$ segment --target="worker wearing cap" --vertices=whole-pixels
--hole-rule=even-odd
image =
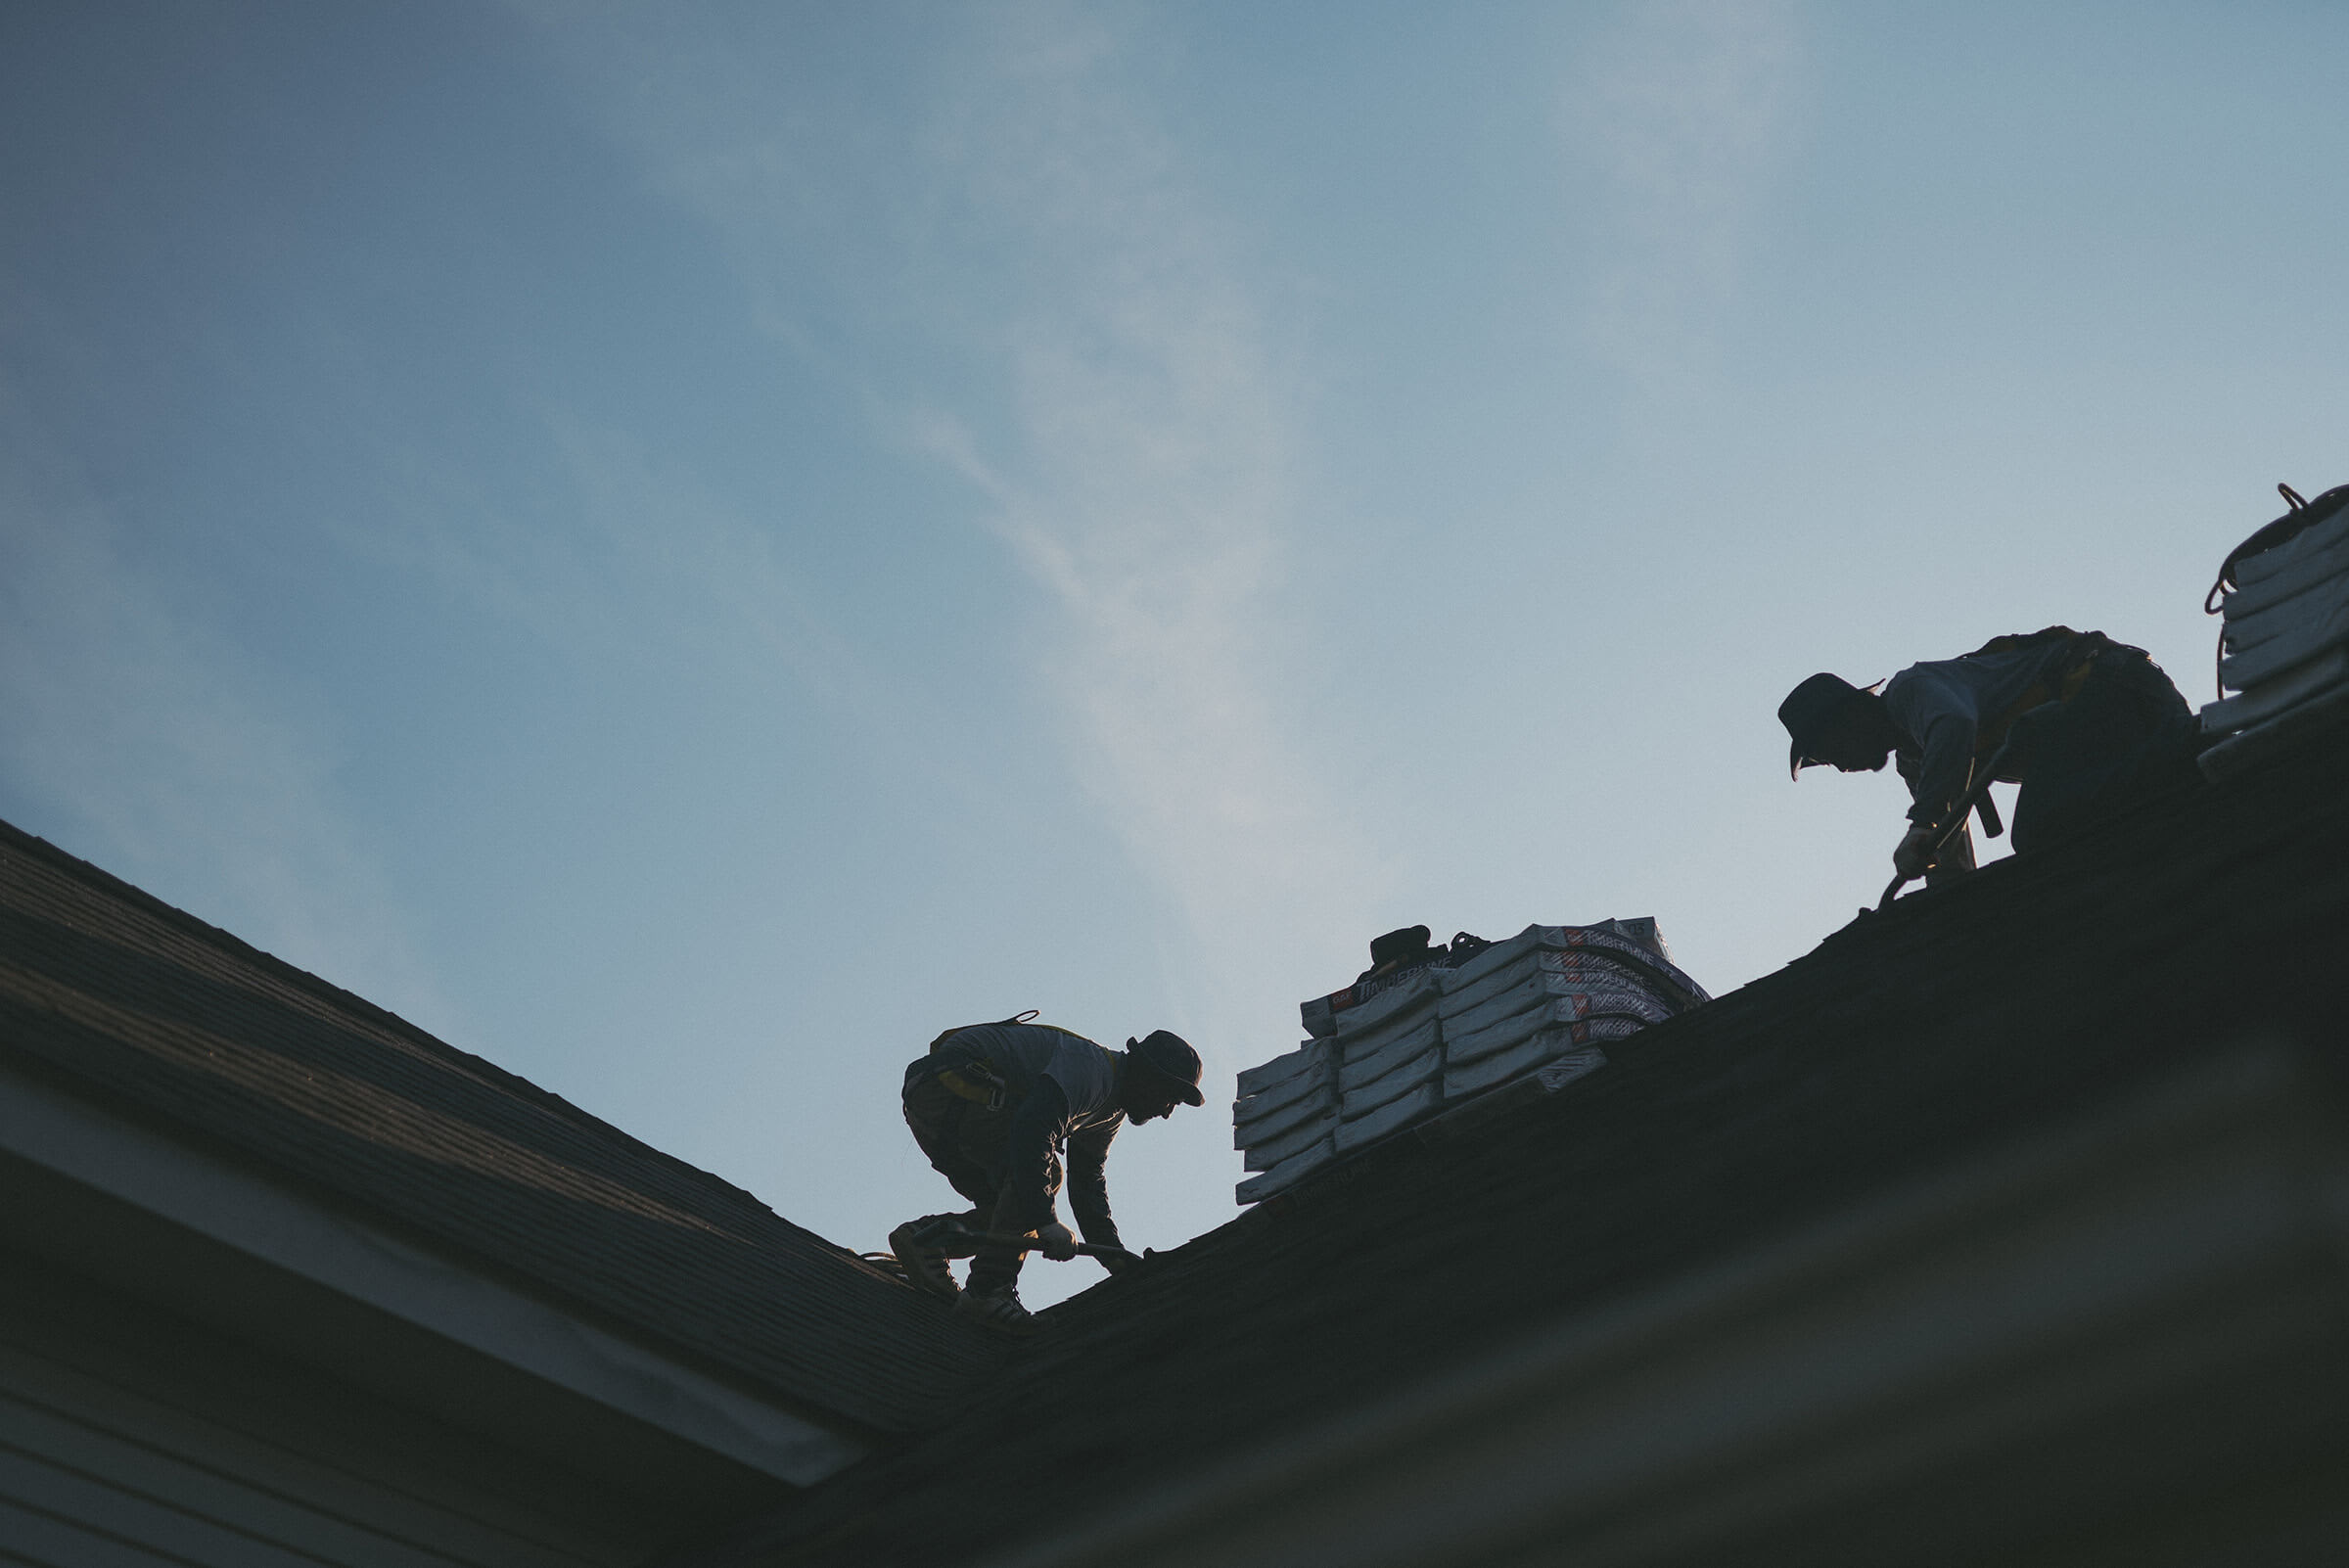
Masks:
[[[911,1281],[990,1326],[1024,1330],[1030,1316],[1015,1293],[1025,1250],[955,1241],[954,1230],[1030,1236],[1048,1259],[1074,1259],[1076,1237],[1056,1219],[1055,1200],[1065,1174],[1071,1208],[1087,1244],[1110,1249],[1122,1246],[1109,1204],[1105,1174],[1106,1153],[1121,1125],[1164,1118],[1177,1104],[1202,1105],[1200,1057],[1182,1038],[1162,1029],[1115,1052],[1071,1032],[1019,1019],[948,1030],[905,1073],[902,1100],[905,1119],[925,1156],[974,1207],[966,1214],[929,1216],[893,1230],[889,1244]],[[976,1254],[966,1287],[958,1289],[947,1260]],[[1100,1258],[1114,1271],[1129,1261],[1115,1253]]]
[[[1820,762],[1846,772],[1881,769],[1890,757],[1912,794],[1910,823],[1893,854],[1896,873],[1935,884],[1974,869],[1969,828],[1953,818],[1976,783],[1989,776],[2022,785],[2015,808],[2015,846],[2019,853],[2071,835],[2134,797],[2189,776],[2196,722],[2183,696],[2145,653],[2103,635],[2059,627],[1999,638],[1960,658],[1911,666],[1878,688],[1859,688],[1828,672],[1812,675],[1790,693],[1777,712],[1790,736],[1790,772]],[[1986,831],[1996,837],[1999,822],[1985,793],[1981,802]]]

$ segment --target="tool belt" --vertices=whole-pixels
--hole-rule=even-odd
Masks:
[[[2100,663],[2108,658],[2145,657],[2142,651],[2116,641],[2100,631],[2080,632],[2056,625],[2035,633],[2005,635],[1993,639],[1966,657],[2004,653],[2060,639],[2070,644],[2063,663],[2031,684],[2011,705],[1977,731],[1975,750],[1976,762],[1997,754],[2013,722],[2022,715],[2047,704],[2068,702],[2079,693]]]
[[[1018,1103],[1021,1096],[998,1068],[974,1049],[954,1046],[953,1039],[967,1029],[984,1026],[955,1026],[932,1039],[928,1052],[933,1079],[954,1096],[996,1112]],[[1031,1010],[998,1022],[1006,1025],[1032,1022],[1037,1014]]]
[[[1019,1096],[1011,1090],[1006,1079],[985,1058],[968,1057],[951,1066],[939,1066],[932,1071],[934,1079],[953,1095],[992,1111],[999,1111],[1016,1102]]]

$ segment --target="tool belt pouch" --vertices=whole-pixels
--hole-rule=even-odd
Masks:
[[[1011,1099],[1006,1081],[986,1062],[972,1058],[956,1066],[939,1068],[935,1075],[939,1084],[956,1096],[994,1111],[1002,1110]]]
[[[952,1031],[933,1042],[929,1057],[933,1076],[939,1084],[956,1097],[992,1111],[1001,1111],[1018,1099],[1006,1079],[990,1061],[966,1047],[958,1048],[951,1043]]]
[[[1022,1097],[992,1064],[969,1046],[956,1046],[955,1039],[965,1029],[985,1026],[956,1026],[935,1037],[927,1052],[937,1083],[958,1097],[992,1111],[1001,1111]],[[1038,1014],[1032,1009],[998,1022],[1002,1025],[1030,1024]]]

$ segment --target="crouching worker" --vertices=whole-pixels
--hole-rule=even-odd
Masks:
[[[1910,666],[1876,692],[1820,672],[1798,685],[1777,711],[1791,738],[1790,771],[1822,762],[1845,772],[1881,769],[1892,757],[1914,802],[1892,860],[1899,876],[1938,883],[1975,868],[1970,831],[1958,816],[1975,785],[1990,777],[2019,783],[2013,840],[2018,854],[2070,837],[2146,794],[2194,777],[2195,718],[2181,693],[2144,652],[2098,633],[2059,627],[1997,638],[1961,658]],[[1977,806],[1991,837],[2002,831],[1986,791]]]
[[[1026,1250],[958,1239],[962,1231],[1033,1237],[1036,1249],[1056,1260],[1074,1259],[1076,1238],[1057,1219],[1055,1201],[1065,1171],[1071,1208],[1087,1244],[1121,1247],[1104,1179],[1106,1153],[1121,1125],[1168,1117],[1176,1104],[1202,1105],[1200,1057],[1180,1036],[1159,1030],[1116,1052],[1065,1030],[1028,1022],[1029,1016],[949,1030],[905,1071],[902,1098],[905,1119],[924,1154],[973,1208],[964,1213],[924,1217],[894,1229],[889,1244],[914,1285],[955,1303],[958,1311],[991,1326],[1021,1331],[1031,1324],[1015,1287]],[[974,1256],[966,1288],[958,1289],[947,1260]],[[1128,1260],[1102,1257],[1114,1271]]]

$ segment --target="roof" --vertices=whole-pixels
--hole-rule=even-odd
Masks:
[[[554,1095],[315,977],[275,959],[18,829],[0,822],[0,1067],[22,1070],[219,1154],[723,1379],[871,1435],[934,1425],[953,1393],[1001,1358],[1001,1344],[717,1177],[654,1149]]]
[[[1788,967],[1615,1047],[1609,1067],[1550,1096],[1518,1102],[1473,1126],[1436,1124],[1374,1147],[1217,1229],[1049,1311],[1044,1333],[980,1385],[949,1422],[843,1472],[697,1562],[712,1564],[933,1563],[990,1556],[1084,1523],[1308,1428],[1339,1429],[1375,1401],[1824,1221],[1977,1154],[2092,1115],[2259,1033],[2293,1039],[2337,1074],[2349,990],[2349,744],[2338,732],[2281,767],[2163,797],[2082,837],[1860,917]]]

